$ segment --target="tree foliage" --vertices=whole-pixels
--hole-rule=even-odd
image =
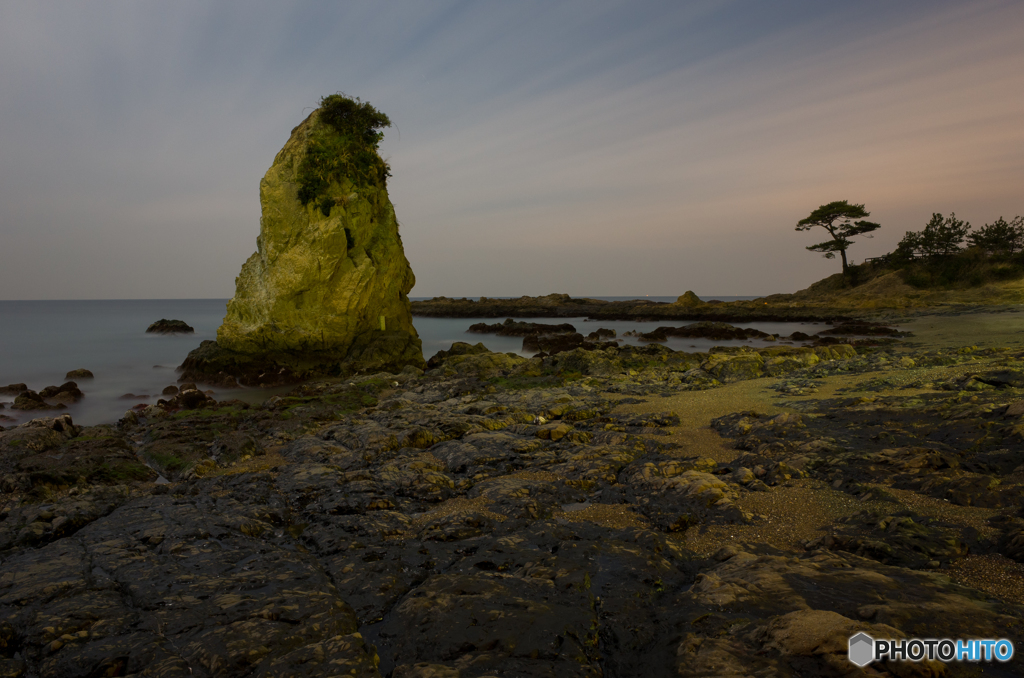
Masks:
[[[967,241],[971,247],[975,247],[989,254],[1004,254],[1011,255],[1024,250],[1024,217],[1018,216],[1008,223],[1002,216],[991,224],[987,224],[967,236]]]
[[[1024,218],[1018,216],[1009,222],[1001,217],[994,222],[972,231],[969,222],[958,219],[953,212],[947,217],[935,212],[922,231],[907,232],[893,253],[884,257],[884,266],[892,265],[899,269],[905,282],[912,286],[923,289],[976,287],[984,284],[1024,277]]]
[[[320,102],[317,122],[309,131],[305,155],[297,168],[298,196],[303,205],[314,203],[326,217],[339,200],[328,196],[331,183],[340,183],[346,179],[357,185],[385,186],[391,170],[377,152],[383,134],[380,130],[390,126],[390,119],[367,102],[339,93],[323,97]]]
[[[825,258],[833,259],[838,251],[841,257],[844,276],[848,273],[849,267],[845,251],[852,245],[851,237],[869,233],[880,228],[880,224],[863,220],[871,214],[866,211],[863,204],[850,204],[847,200],[833,202],[820,206],[807,217],[797,222],[796,231],[803,231],[818,227],[825,229],[832,239],[807,247],[808,250],[822,253]]]
[[[363,102],[357,97],[351,98],[341,93],[324,96],[320,103],[320,120],[329,125],[342,134],[359,140],[364,144],[377,148],[384,135],[379,130],[390,127],[391,123],[387,115],[377,110],[367,102]]]
[[[955,218],[955,213],[951,213],[948,218],[939,213],[933,213],[932,217],[921,232],[907,232],[897,247],[897,254],[902,258],[913,258],[917,256],[935,257],[952,255],[962,250],[965,239],[970,229],[970,223]]]

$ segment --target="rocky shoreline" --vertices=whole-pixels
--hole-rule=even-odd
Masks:
[[[190,388],[162,404],[131,411],[115,425],[79,428],[67,414],[0,430],[0,676],[428,676],[1015,675],[1020,664],[889,663],[858,671],[846,659],[847,638],[860,630],[876,637],[982,637],[1024,639],[1024,346],[948,346],[915,329],[915,342],[877,346],[718,348],[705,353],[679,353],[661,345],[581,347],[531,359],[459,343],[418,370],[309,381],[260,405],[214,400]]]
[[[863,313],[856,310],[819,308],[811,308],[805,305],[790,307],[775,304],[769,305],[759,300],[726,302],[712,300],[708,301],[687,302],[687,295],[680,296],[680,301],[669,303],[644,300],[613,301],[585,298],[573,298],[566,294],[551,294],[546,296],[499,299],[483,297],[479,299],[437,297],[427,300],[411,301],[412,316],[460,318],[536,317],[540,318],[585,317],[595,320],[675,320],[735,322],[786,322],[807,321],[831,323],[845,321]]]

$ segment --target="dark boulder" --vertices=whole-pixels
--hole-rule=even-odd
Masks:
[[[492,333],[501,336],[525,336],[541,334],[556,334],[575,333],[576,329],[573,325],[566,323],[555,325],[542,323],[522,322],[508,318],[502,323],[487,324],[483,323],[477,323],[469,327],[468,331],[476,333]]]
[[[76,402],[81,399],[84,395],[75,382],[69,381],[59,386],[48,386],[38,393],[40,397],[47,399],[52,399],[62,403]]]
[[[146,331],[147,333],[170,334],[194,334],[194,328],[180,320],[174,320],[162,319],[151,324]]]
[[[449,357],[464,355],[484,354],[491,352],[481,342],[474,345],[464,342],[454,342],[449,350],[443,350],[439,351],[427,361],[427,368],[431,369],[439,366]]]
[[[546,352],[549,355],[571,350],[582,347],[585,341],[582,335],[578,333],[572,333],[568,334],[546,335],[529,335],[523,338],[523,350],[528,351]]]
[[[1024,388],[1024,372],[1013,370],[999,370],[977,375],[974,377],[976,380],[997,388],[1004,388],[1008,387],[1015,388]]]
[[[63,404],[51,405],[47,403],[39,393],[31,390],[26,390],[19,395],[11,407],[14,410],[37,410],[60,409],[66,406]]]
[[[17,383],[15,384],[10,384],[6,386],[0,386],[0,395],[19,395],[29,389],[25,383]]]
[[[66,380],[83,379],[90,379],[94,378],[94,374],[89,370],[83,368],[79,368],[68,372],[65,377]]]
[[[184,387],[180,392],[168,401],[161,400],[157,402],[168,409],[180,409],[191,410],[196,409],[210,405],[216,404],[216,400],[211,397],[207,394],[195,388],[185,389]]]
[[[768,334],[752,328],[739,328],[724,322],[708,321],[701,321],[680,327],[674,327],[664,326],[647,333],[632,333],[632,336],[636,336],[643,341],[658,342],[664,342],[670,337],[693,338],[700,338],[716,340],[744,340],[754,338],[768,338]]]

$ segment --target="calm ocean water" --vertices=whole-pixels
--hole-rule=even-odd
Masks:
[[[66,372],[79,368],[90,369],[96,378],[76,381],[86,397],[66,409],[79,424],[112,423],[121,417],[128,408],[139,403],[154,403],[165,386],[178,383],[175,369],[203,339],[214,339],[225,312],[226,299],[201,299],[197,300],[86,300],[64,301],[0,301],[0,384],[25,383],[33,390],[63,383]],[[467,333],[467,327],[476,322],[495,323],[503,319],[456,319],[415,317],[414,322],[422,341],[425,358],[451,346],[454,341],[482,342],[493,351],[522,353],[522,338]],[[599,327],[615,329],[620,337],[627,330],[649,331],[657,326],[674,323],[619,321],[588,322],[583,318],[539,318],[536,322],[570,322],[585,335]],[[145,334],[146,327],[162,318],[183,320],[195,328],[195,334],[167,336]],[[214,390],[216,398],[236,398],[258,403],[276,391],[255,389]],[[675,350],[696,351],[731,342],[673,339],[666,344]],[[788,334],[804,325],[800,323],[751,323],[746,325],[766,332]],[[19,422],[48,413],[22,413],[10,410],[8,405],[0,413]],[[642,297],[657,301],[674,301],[676,297]],[[121,399],[127,393],[148,397],[133,400]],[[12,403],[14,396],[0,396],[0,402]],[[756,297],[716,297],[724,301]],[[597,297],[610,300],[638,297]],[[627,337],[626,343],[638,343]],[[0,420],[6,426],[13,422]]]

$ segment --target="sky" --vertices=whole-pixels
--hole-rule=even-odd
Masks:
[[[1024,7],[1020,1],[841,2],[528,0],[312,2],[30,2],[0,0],[0,299],[229,298],[242,263],[253,253],[259,229],[258,183],[291,131],[325,95],[340,91],[370,102],[393,120],[380,149],[392,168],[389,190],[417,283],[410,296],[509,296],[566,293],[576,296],[753,295],[795,291],[839,270],[839,263],[806,250],[825,234],[795,231],[796,222],[820,205],[837,199],[863,204],[882,228],[849,248],[854,263],[892,250],[906,231],[922,229],[933,212],[954,213],[976,225],[1024,213]]]

